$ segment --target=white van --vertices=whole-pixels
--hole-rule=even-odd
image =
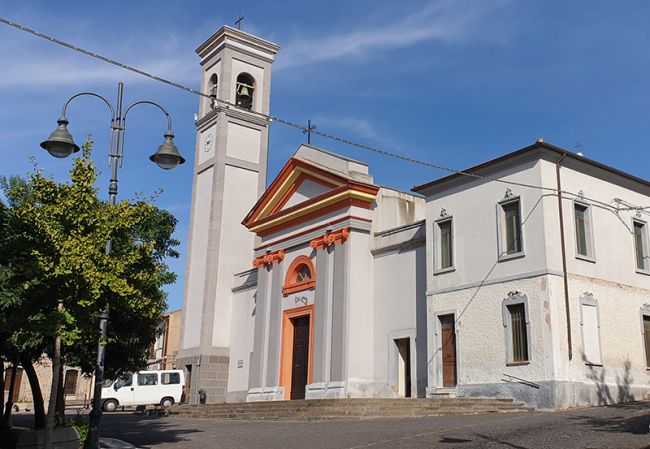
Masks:
[[[112,382],[108,383],[102,390],[103,410],[109,412],[115,411],[120,406],[136,406],[155,405],[170,406],[181,401],[185,384],[183,370],[162,370],[160,371],[142,371],[132,374],[127,374]]]

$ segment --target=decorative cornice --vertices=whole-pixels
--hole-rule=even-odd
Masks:
[[[584,301],[595,302],[594,296],[593,293],[589,292],[583,292],[580,297],[580,299]]]
[[[514,301],[527,299],[526,295],[518,291],[512,291],[507,294],[506,301]]]
[[[253,266],[257,267],[257,268],[265,266],[272,265],[281,261],[285,258],[285,254],[284,250],[280,250],[275,252],[270,252],[264,255],[255,258],[252,262]]]
[[[342,244],[349,238],[350,234],[348,228],[344,228],[339,231],[335,232],[329,232],[319,238],[314,239],[310,242],[310,246],[315,249],[321,249],[337,244],[337,243]]]

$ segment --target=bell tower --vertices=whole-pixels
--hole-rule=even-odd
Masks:
[[[258,113],[269,114],[271,69],[279,47],[273,43],[225,25],[196,50],[202,67],[201,90],[213,98],[201,97],[198,113],[192,201],[185,282],[181,343],[176,368],[186,370],[189,403],[197,403],[199,389],[205,390],[208,402],[223,402],[227,396],[233,276],[251,268],[255,237],[240,223],[265,189],[267,164],[269,121]]]

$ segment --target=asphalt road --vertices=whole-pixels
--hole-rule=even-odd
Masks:
[[[140,448],[165,449],[169,448],[286,449],[354,449],[456,448],[573,449],[615,448],[628,449],[650,449],[650,403],[637,403],[623,406],[603,407],[552,413],[534,412],[390,420],[350,420],[331,422],[263,421],[225,421],[148,416],[132,413],[114,413],[103,415],[102,436],[118,438],[129,442]],[[15,421],[23,421],[28,417],[19,415]]]

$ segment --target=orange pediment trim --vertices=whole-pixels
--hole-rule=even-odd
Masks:
[[[277,176],[244,219],[243,224],[246,225],[263,217],[265,217],[280,209],[289,199],[291,195],[303,181],[307,178],[329,187],[335,188],[346,183],[347,179],[299,159],[291,158],[285,165]]]
[[[350,206],[356,206],[370,209],[379,190],[378,186],[346,178],[299,159],[292,158],[288,161],[279,174],[246,217],[243,223],[249,230],[256,233],[261,237],[304,222],[324,214]],[[302,183],[308,179],[325,186],[330,190],[285,209],[287,203]]]
[[[284,296],[301,291],[315,289],[316,281],[316,269],[311,259],[307,256],[303,255],[296,257],[287,270],[285,281],[283,288],[283,294]],[[298,281],[298,270],[303,265],[305,265],[309,271],[310,275],[309,277]]]

